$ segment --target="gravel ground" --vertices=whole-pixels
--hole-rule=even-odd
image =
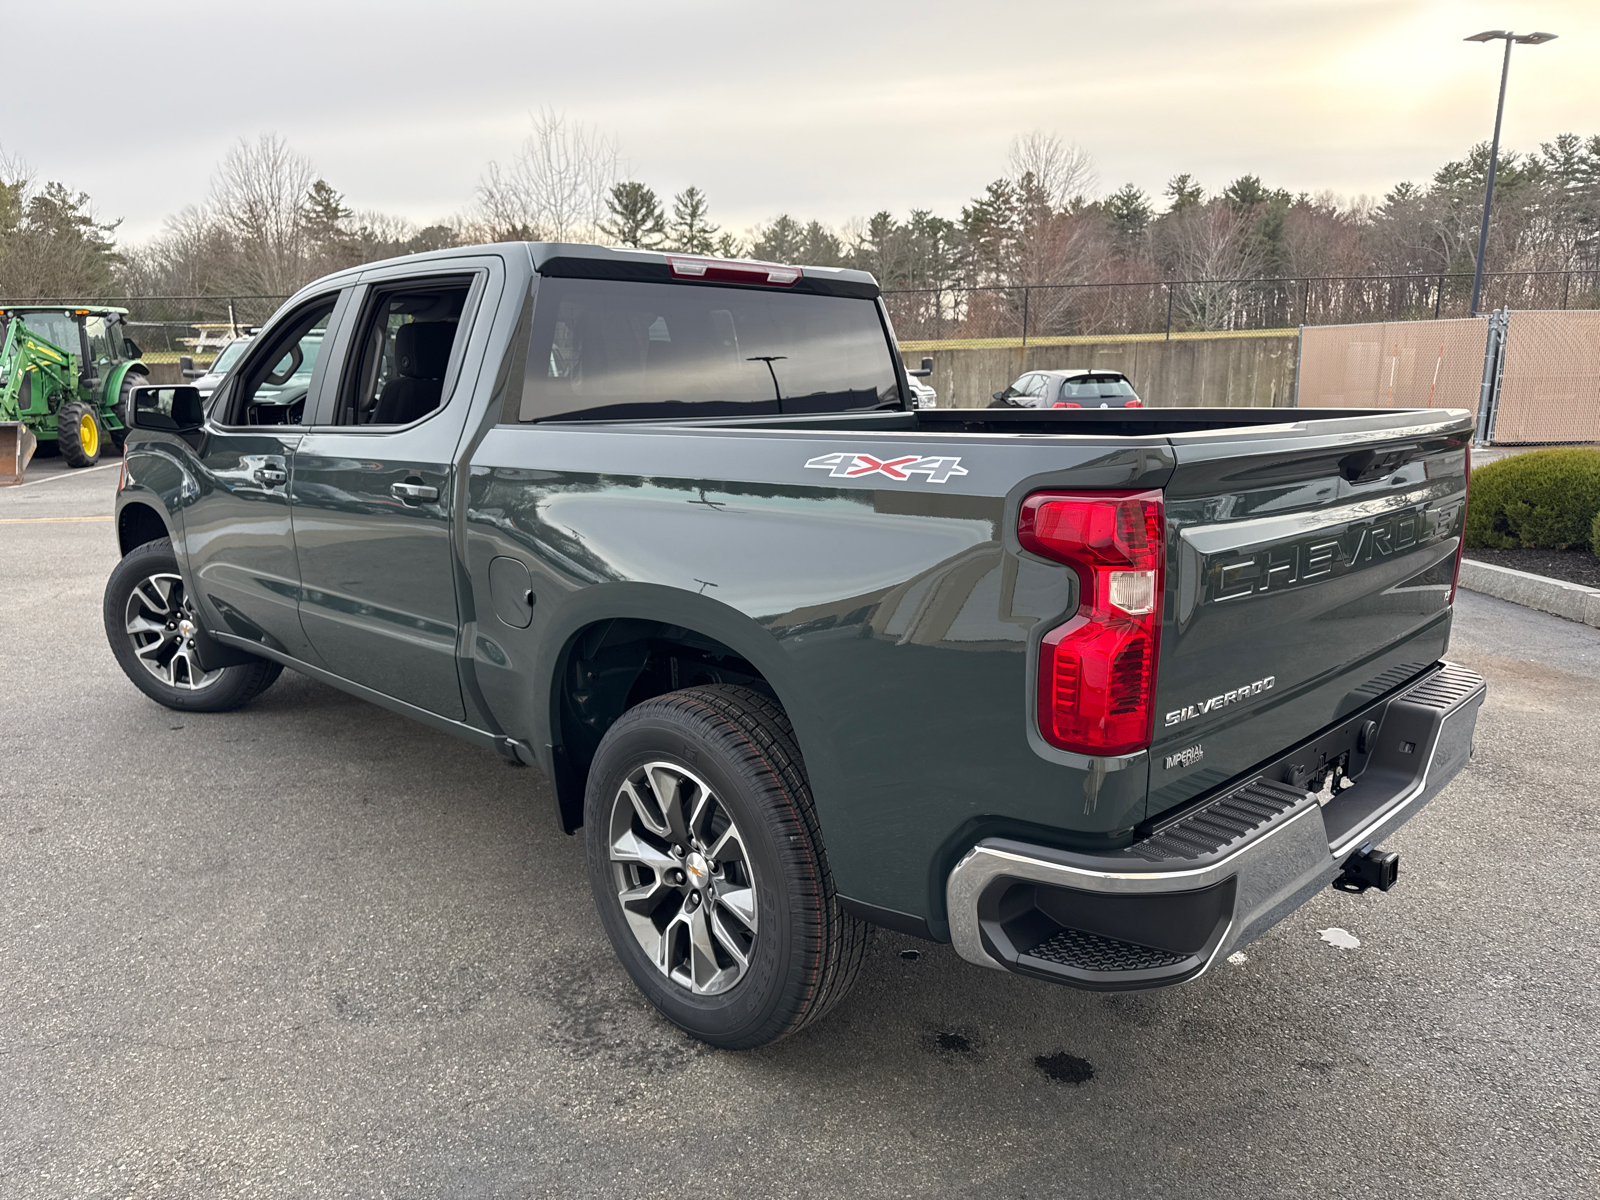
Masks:
[[[0,697],[0,1194],[9,1200],[173,1197],[968,1196],[972,1197],[1591,1196],[1600,1191],[1596,864],[1600,850],[1593,781],[1600,688],[1600,631],[1462,592],[1452,655],[1490,678],[1473,765],[1388,846],[1403,852],[1403,882],[1389,895],[1324,893],[1244,953],[1186,988],[1127,996],[1086,994],[967,966],[947,948],[881,933],[857,990],[822,1024],[763,1052],[728,1055],[689,1041],[651,1013],[615,962],[590,908],[579,841],[561,835],[542,778],[292,673],[242,713],[180,716],[149,703],[120,676],[100,631],[99,596],[115,555],[107,514],[115,470],[66,474],[40,463],[27,486],[0,493]]]

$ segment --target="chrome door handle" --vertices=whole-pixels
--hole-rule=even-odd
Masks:
[[[397,498],[407,502],[426,501],[437,501],[439,494],[437,487],[425,485],[405,483],[396,483],[391,485],[391,494]]]
[[[254,471],[254,478],[259,482],[269,485],[277,485],[286,483],[288,476],[287,471],[281,468],[269,466],[264,466]]]

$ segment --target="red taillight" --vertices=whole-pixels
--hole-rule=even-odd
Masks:
[[[753,284],[786,287],[793,286],[802,276],[802,268],[762,262],[668,255],[668,261],[673,275],[677,277],[746,285]]]
[[[1456,553],[1450,593],[1450,605],[1454,605],[1464,551],[1467,509],[1470,502],[1471,455],[1470,444],[1464,447],[1465,463],[1464,494],[1462,508],[1462,525]]]
[[[1052,406],[1053,408],[1070,409],[1080,409],[1083,407],[1080,404],[1072,402],[1065,402],[1057,401]]]
[[[1038,721],[1041,735],[1057,748],[1092,755],[1124,754],[1148,747],[1152,738],[1154,694],[1164,570],[1164,511],[1161,491],[1078,494],[1039,492],[1023,502],[1017,534],[1024,549],[1075,567],[1081,581],[1080,608],[1071,620],[1047,634],[1041,643],[1038,684]]]
[[[1143,408],[1142,401],[1137,399],[1131,399],[1125,402],[1124,408]]]

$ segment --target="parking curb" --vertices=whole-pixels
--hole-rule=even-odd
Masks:
[[[1600,628],[1600,590],[1577,584],[1464,558],[1461,563],[1459,586],[1594,627]]]

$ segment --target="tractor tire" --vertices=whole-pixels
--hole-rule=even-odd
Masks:
[[[105,433],[93,404],[82,400],[74,400],[62,405],[57,414],[57,444],[68,466],[76,468],[92,467],[98,463],[106,440]]]
[[[131,415],[132,411],[131,392],[133,388],[148,385],[148,376],[130,369],[121,382],[119,396],[112,410],[122,428],[110,432],[113,445],[120,453],[131,429]]]
[[[110,647],[117,662],[132,683],[147,696],[172,710],[192,712],[226,712],[247,705],[275,682],[283,670],[281,664],[260,658],[206,672],[192,656],[192,642],[186,643],[186,624],[199,619],[185,593],[185,586],[170,539],[164,538],[138,546],[118,563],[108,579],[103,604],[103,620]]]

